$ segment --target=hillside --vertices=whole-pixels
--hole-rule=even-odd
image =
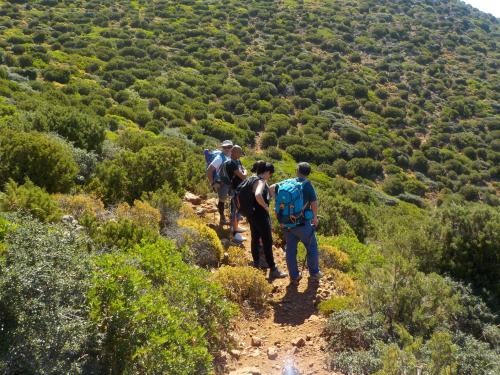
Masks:
[[[255,365],[260,359],[248,357],[225,366],[220,360],[239,347],[235,332],[249,334],[265,328],[276,329],[268,338],[288,344],[311,327],[316,336],[299,355],[321,360],[309,370],[365,374],[438,373],[499,374],[500,250],[500,21],[456,0],[223,0],[132,0],[128,1],[0,0],[0,331],[0,373],[169,374],[222,374],[240,363]],[[270,160],[277,166],[272,182],[294,175],[297,161],[310,161],[320,205],[320,264],[326,275],[320,288],[293,294],[296,299],[307,298],[308,314],[318,319],[291,324],[287,317],[306,307],[295,300],[288,305],[286,281],[267,280],[262,272],[249,267],[248,250],[230,246],[228,228],[214,226],[213,194],[206,180],[203,148],[215,148],[226,138],[244,147],[243,164],[248,168],[258,159]],[[276,246],[282,248],[279,226],[274,223]],[[281,363],[268,363],[265,368],[280,371]]]

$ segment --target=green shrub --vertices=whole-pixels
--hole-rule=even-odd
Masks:
[[[271,290],[271,286],[268,282],[263,274],[253,267],[241,266],[229,267],[231,266],[223,266],[216,271],[213,277],[215,281],[222,285],[226,293],[226,295],[230,300],[240,304],[246,302],[250,303],[253,307],[262,308],[266,303]]]
[[[340,196],[335,196],[327,195],[321,197],[320,214],[322,217],[322,222],[319,228],[320,233],[327,235],[339,235],[337,234],[355,235],[360,241],[364,241],[370,230],[371,226],[370,220],[364,208],[360,205]]]
[[[52,67],[45,69],[42,74],[44,79],[51,82],[55,82],[63,84],[65,84],[69,82],[71,76],[71,72],[69,70],[65,69],[61,69],[53,67]]]
[[[162,226],[174,223],[177,218],[178,212],[182,204],[182,200],[172,189],[169,183],[165,182],[161,188],[153,192],[143,193],[142,200],[149,202],[152,206],[158,209],[161,215],[161,222]]]
[[[221,289],[207,281],[207,273],[184,263],[179,252],[171,242],[162,240],[151,244],[133,247],[129,251],[105,255],[95,259],[95,269],[92,276],[92,286],[89,293],[92,320],[98,328],[102,337],[99,353],[104,368],[111,369],[117,373],[134,373],[147,371],[155,373],[176,374],[211,374],[212,364],[211,353],[215,353],[225,347],[229,325],[234,308],[224,300]]]
[[[73,159],[70,148],[60,142],[45,134],[34,132],[16,132],[5,130],[0,130],[0,165],[0,186],[3,186],[10,178],[19,183],[24,182],[25,178],[29,178],[35,185],[45,188],[49,193],[58,192],[67,192],[71,187],[78,170],[77,166]]]
[[[329,268],[333,268],[337,269],[341,271],[347,271],[349,264],[349,258],[347,254],[335,247],[326,245],[320,247],[320,252],[319,250],[320,257],[320,261],[323,267]]]
[[[60,219],[62,213],[57,204],[45,190],[35,185],[29,179],[22,185],[17,185],[13,180],[9,180],[5,187],[5,193],[0,193],[0,210],[7,211],[15,211],[19,210],[27,212],[42,221],[56,221]]]
[[[318,306],[319,311],[324,315],[327,316],[335,312],[352,309],[355,303],[354,297],[346,296],[334,296],[326,300],[321,302]]]
[[[70,108],[61,106],[42,106],[30,116],[31,123],[34,129],[40,131],[50,131],[55,132],[73,143],[76,147],[88,150],[100,151],[105,137],[106,122],[102,118],[92,113],[82,111],[81,109]]]
[[[98,166],[96,174],[100,182],[99,192],[103,195],[104,201],[108,203],[115,203],[125,199],[130,203],[141,197],[144,192],[151,192],[160,189],[167,181],[174,191],[180,193],[186,183],[186,179],[189,174],[187,167],[186,158],[179,149],[162,144],[140,148],[139,152],[121,151],[114,160],[106,160]]]
[[[150,243],[155,242],[159,237],[159,233],[158,229],[154,229],[149,225],[140,225],[130,219],[122,218],[116,221],[111,220],[90,228],[90,232],[97,246],[107,249],[128,249],[141,242]]]
[[[86,294],[88,290],[90,269],[88,242],[86,238],[59,226],[48,226],[24,217],[16,220],[16,228],[7,235],[5,249],[1,256],[0,267],[0,324],[2,331],[0,338],[0,368],[7,373],[80,373],[86,370],[100,372],[94,349],[96,340],[89,321]]]
[[[185,232],[181,234],[180,244],[187,247],[188,250],[187,259],[193,263],[203,267],[217,266],[221,262],[224,250],[220,240],[216,232],[201,221],[194,219],[179,219],[178,223],[180,227],[185,229]]]
[[[465,281],[470,282],[479,290],[484,289],[485,296],[489,290],[493,301],[500,296],[500,288],[497,281],[500,277],[500,250],[498,246],[500,242],[500,213],[494,208],[477,204],[462,205],[454,203],[443,205],[436,213],[434,219],[427,229],[427,235],[431,240],[428,245],[429,249],[440,254],[439,267],[441,271],[450,272],[453,276]]]

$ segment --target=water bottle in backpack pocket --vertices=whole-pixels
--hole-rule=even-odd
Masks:
[[[304,205],[303,188],[304,183],[294,178],[286,180],[278,184],[278,189],[275,204],[275,212],[279,223],[284,225],[285,227],[292,228],[308,219],[307,216],[306,206]]]

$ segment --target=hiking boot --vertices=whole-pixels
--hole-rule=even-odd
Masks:
[[[239,233],[234,233],[233,237],[233,241],[238,242],[243,242],[248,239],[247,238]]]
[[[310,278],[313,280],[318,281],[323,277],[323,273],[320,271],[319,272],[313,275],[310,275]]]
[[[248,229],[244,227],[240,227],[242,226],[238,227],[235,231],[234,229],[234,232],[241,233],[246,232]]]
[[[277,267],[270,271],[269,277],[274,279],[277,278],[284,278],[288,276],[288,274],[284,272],[281,272]]]
[[[298,285],[301,279],[302,279],[302,275],[303,274],[299,273],[299,276],[295,278],[290,278],[290,284],[293,285]]]

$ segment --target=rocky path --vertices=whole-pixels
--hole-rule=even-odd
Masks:
[[[318,282],[309,282],[307,269],[298,286],[290,286],[288,278],[272,280],[273,289],[267,309],[253,314],[243,314],[237,321],[232,335],[238,346],[224,357],[225,367],[225,373],[232,375],[317,375],[336,374],[326,369],[326,363],[327,356],[325,339],[321,337],[326,319],[318,313],[317,304],[320,300],[328,297],[332,290],[331,280],[325,278]],[[201,206],[195,206],[195,211],[200,215],[205,215],[208,220],[216,222],[214,201],[208,200],[203,202]],[[281,248],[274,248],[274,256],[280,269],[286,271],[284,252]],[[250,264],[250,233],[244,233],[248,238],[244,245]]]

